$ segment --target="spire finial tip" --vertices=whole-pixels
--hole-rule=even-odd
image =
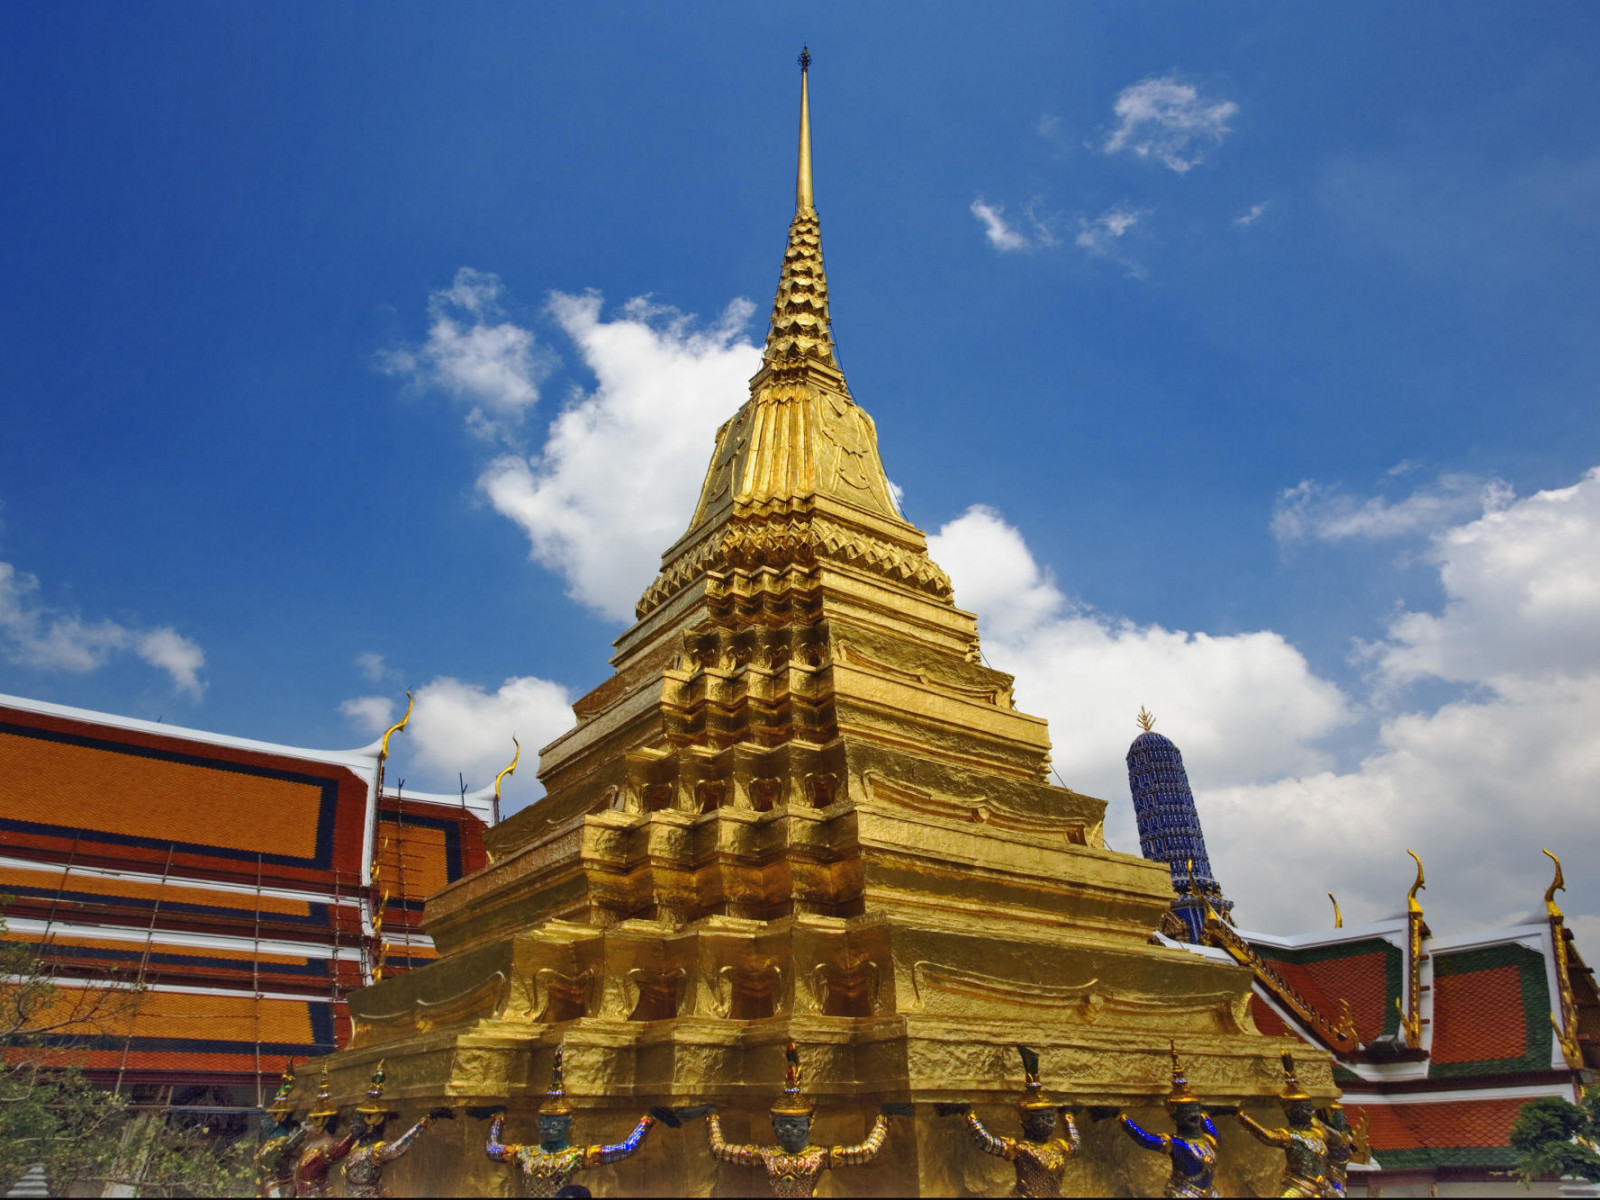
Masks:
[[[811,62],[812,58],[809,52],[808,44],[805,44],[797,60],[803,73],[807,71]]]

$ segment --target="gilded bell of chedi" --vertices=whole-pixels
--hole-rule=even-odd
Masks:
[[[803,70],[797,199],[762,363],[747,401],[720,430],[696,510],[615,646],[612,677],[574,704],[577,726],[540,753],[545,797],[489,831],[490,866],[428,898],[425,919],[441,961],[352,995],[352,1045],[332,1060],[339,1091],[355,1097],[373,1062],[386,1057],[396,1108],[505,1106],[505,1138],[530,1141],[555,1046],[564,1045],[567,1098],[590,1141],[622,1139],[643,1107],[716,1104],[729,1142],[768,1141],[770,1087],[792,1037],[804,1062],[818,1145],[860,1143],[883,1103],[916,1105],[874,1162],[835,1185],[865,1195],[1005,1193],[1015,1172],[953,1136],[932,1105],[972,1102],[986,1121],[1004,1120],[1020,1084],[1014,1047],[1023,1026],[1061,1105],[1108,1104],[1155,1119],[1166,1094],[1170,1039],[1182,1053],[1199,1096],[1268,1110],[1277,1087],[1276,1049],[1255,1032],[1248,1014],[1251,973],[1223,957],[1151,940],[1174,895],[1166,866],[1105,847],[1102,801],[1050,783],[1047,724],[1013,708],[1011,677],[982,665],[975,616],[954,606],[949,578],[928,558],[925,536],[898,513],[879,457],[875,425],[850,394],[835,349],[812,183],[807,78]],[[713,1161],[702,1138],[670,1130],[585,1181],[597,1194],[759,1194],[766,1186],[752,1168]],[[438,1128],[394,1169],[397,1194],[458,1194],[505,1186],[481,1152],[486,1126],[466,1118]],[[1124,1137],[1088,1131],[1062,1182],[1069,1193],[1158,1190],[1166,1172]],[[1243,1136],[1224,1150],[1223,1190],[1270,1185],[1282,1160]],[[1303,1077],[1318,1096],[1334,1095],[1327,1056],[1305,1055]]]

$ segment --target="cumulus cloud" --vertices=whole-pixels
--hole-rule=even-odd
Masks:
[[[1512,498],[1511,488],[1501,480],[1460,473],[1446,473],[1397,501],[1378,496],[1363,499],[1351,496],[1336,486],[1305,480],[1281,493],[1275,502],[1271,526],[1275,536],[1282,544],[1316,539],[1331,542],[1393,538],[1434,532],[1455,521],[1503,508]],[[1412,464],[1402,464],[1390,472],[1391,476],[1407,473]]]
[[[395,702],[392,698],[376,695],[369,695],[345,700],[340,704],[340,713],[357,728],[374,736],[383,732],[394,723],[396,710]]]
[[[1484,699],[1455,700],[1431,712],[1405,713],[1383,722],[1376,747],[1353,770],[1317,772],[1257,785],[1214,786],[1201,777],[1198,786],[1214,865],[1239,902],[1241,924],[1285,931],[1316,926],[1323,919],[1322,890],[1335,890],[1350,920],[1379,918],[1402,908],[1413,870],[1403,850],[1416,849],[1428,868],[1429,891],[1425,898],[1436,932],[1465,931],[1535,908],[1548,877],[1542,846],[1579,861],[1600,835],[1592,798],[1600,781],[1593,731],[1600,714],[1600,677],[1496,688]],[[1566,903],[1574,913],[1600,908],[1594,884],[1569,871],[1578,893]]]
[[[1439,612],[1401,613],[1363,654],[1374,672],[1374,703],[1364,703],[1314,672],[1297,649],[1271,630],[1223,637],[1169,630],[1109,616],[1067,596],[998,511],[974,507],[930,538],[930,550],[953,577],[958,602],[979,612],[987,661],[1016,675],[1019,706],[1050,719],[1056,767],[1069,785],[1108,799],[1108,837],[1121,849],[1137,847],[1122,757],[1133,734],[1131,715],[1144,703],[1183,750],[1215,866],[1244,926],[1282,932],[1321,928],[1327,920],[1325,891],[1336,891],[1349,921],[1380,918],[1401,908],[1412,873],[1407,847],[1423,855],[1430,885],[1423,900],[1438,933],[1466,932],[1536,909],[1550,870],[1539,849],[1546,846],[1569,859],[1566,908],[1592,962],[1600,955],[1600,885],[1569,866],[1600,840],[1600,746],[1593,734],[1600,721],[1600,468],[1571,487],[1500,499],[1492,510],[1434,531],[1429,552],[1446,595]],[[1470,685],[1466,693],[1409,709],[1393,703],[1407,684],[1442,682]],[[1355,739],[1347,765],[1335,762],[1326,747]]]
[[[1181,735],[1186,758],[1198,778],[1238,783],[1279,778],[1287,771],[1315,770],[1330,762],[1316,742],[1353,719],[1351,706],[1337,686],[1313,673],[1303,656],[1278,634],[1266,631],[1219,637],[1168,629],[1109,616],[1068,598],[1034,558],[1020,533],[994,509],[977,505],[930,537],[930,553],[951,575],[958,603],[979,613],[986,659],[996,668],[1016,674],[1018,705],[1051,721],[1054,765],[1070,786],[1109,799],[1108,833],[1121,848],[1137,848],[1122,759],[1133,736],[1133,715],[1146,703]]]
[[[1106,154],[1128,151],[1140,158],[1158,161],[1181,175],[1203,161],[1206,151],[1220,145],[1230,131],[1229,122],[1239,112],[1236,102],[1203,97],[1197,88],[1171,75],[1143,80],[1122,90],[1113,107],[1119,123],[1101,147]]]
[[[0,562],[0,655],[13,663],[37,669],[87,673],[98,669],[117,654],[129,654],[165,672],[178,690],[198,701],[206,686],[199,676],[205,662],[202,647],[168,627],[136,628],[108,619],[93,621],[50,607],[41,600],[38,578],[19,571],[10,563]]]
[[[986,238],[995,249],[1005,252],[1027,249],[1031,244],[1028,238],[1005,220],[1003,206],[987,204],[980,196],[971,203],[970,210],[983,226]]]
[[[361,675],[370,682],[377,683],[392,680],[396,674],[387,664],[384,656],[374,652],[365,652],[358,655],[355,660],[356,666]]]
[[[1245,229],[1257,222],[1265,213],[1270,205],[1270,201],[1263,201],[1253,205],[1248,211],[1234,220],[1234,224]]]
[[[603,318],[601,296],[592,292],[582,295],[554,294],[548,309],[596,378],[595,390],[579,394],[552,424],[542,450],[531,457],[505,455],[490,463],[477,482],[495,510],[515,521],[527,534],[533,559],[563,575],[573,598],[612,619],[631,620],[635,603],[657,570],[660,552],[687,528],[718,428],[746,398],[748,380],[759,367],[760,352],[742,332],[755,308],[748,300],[734,300],[715,323],[703,329],[686,317],[639,300],[628,302],[617,317]]]
[[[1546,680],[1600,678],[1600,468],[1595,468],[1575,485],[1511,501],[1509,488],[1501,484],[1483,517],[1438,533],[1431,548],[1447,598],[1442,613],[1407,612],[1393,620],[1386,641],[1368,650],[1387,683],[1405,683],[1429,678],[1488,685],[1507,695]]]
[[[438,387],[468,405],[468,424],[479,436],[494,437],[512,433],[539,397],[539,388],[554,363],[550,355],[536,343],[533,332],[505,319],[500,301],[502,286],[498,275],[462,266],[449,287],[432,293],[428,306],[430,325],[426,341],[419,345],[399,348],[380,356],[380,366],[389,373],[407,379],[420,386]]]
[[[1316,887],[1335,888],[1346,908],[1375,917],[1395,908],[1409,879],[1403,848],[1416,848],[1429,866],[1430,902],[1465,927],[1536,907],[1548,867],[1539,850],[1579,855],[1600,841],[1600,749],[1593,732],[1600,723],[1600,468],[1570,486],[1515,499],[1503,495],[1491,511],[1433,534],[1430,553],[1446,597],[1440,612],[1404,612],[1392,620],[1384,639],[1363,649],[1381,691],[1429,681],[1470,685],[1468,693],[1432,708],[1398,712],[1382,721],[1373,749],[1351,770],[1304,773],[1276,781],[1210,789],[1206,800],[1224,834],[1213,860],[1236,875],[1258,912],[1278,911],[1280,922],[1314,919]],[[1569,870],[1573,893],[1567,904],[1582,935],[1599,932],[1600,893],[1596,882]],[[1305,888],[1307,845],[1316,845],[1317,882]]]
[[[525,751],[516,776],[507,779],[501,790],[506,814],[537,798],[537,750],[574,725],[568,692],[559,684],[533,676],[507,678],[495,692],[451,677],[439,677],[416,689],[414,710],[403,739],[392,742],[391,751],[397,762],[395,777],[407,776],[409,785],[420,791],[455,791],[459,775],[471,789],[486,785],[513,757],[512,737],[517,737]],[[339,707],[352,723],[375,737],[393,722],[396,706],[391,697],[366,696],[348,699]]]

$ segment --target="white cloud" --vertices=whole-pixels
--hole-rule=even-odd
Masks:
[[[396,709],[395,700],[378,694],[347,699],[340,704],[340,712],[356,727],[366,733],[375,736],[381,733],[394,723]]]
[[[1600,954],[1600,882],[1579,866],[1600,839],[1600,738],[1600,473],[1599,468],[1571,487],[1503,501],[1490,512],[1434,532],[1431,555],[1447,597],[1438,613],[1402,613],[1367,654],[1375,673],[1376,699],[1390,700],[1405,683],[1446,681],[1471,685],[1469,692],[1410,711],[1365,706],[1313,672],[1297,650],[1270,630],[1217,638],[1117,620],[1071,600],[1036,562],[1019,533],[991,509],[974,508],[930,538],[931,553],[952,574],[958,602],[980,613],[988,662],[1016,674],[1019,706],[1050,719],[1056,767],[1069,785],[1108,799],[1108,834],[1120,849],[1137,847],[1123,762],[1136,708],[1145,703],[1184,753],[1214,864],[1244,926],[1289,933],[1326,926],[1325,890],[1336,892],[1349,921],[1373,919],[1401,909],[1413,873],[1406,848],[1423,855],[1430,884],[1422,899],[1437,933],[1467,932],[1537,908],[1550,872],[1541,847],[1564,856],[1570,889],[1562,901],[1592,962]],[[1337,768],[1325,748],[1334,733],[1370,739],[1349,767]],[[1368,735],[1351,722],[1364,712],[1375,719]]]
[[[1352,719],[1350,704],[1335,685],[1314,675],[1302,655],[1277,634],[1265,631],[1222,637],[1173,630],[1116,619],[1069,600],[1036,562],[1021,535],[994,510],[977,505],[930,537],[930,553],[952,576],[958,603],[979,613],[986,659],[996,668],[1016,674],[1018,706],[1051,720],[1054,766],[1071,787],[1107,798],[1109,834],[1122,849],[1137,848],[1122,756],[1136,731],[1133,719],[1142,704],[1153,708],[1179,739],[1194,776],[1211,781],[1245,782],[1279,778],[1285,771],[1315,769],[1329,763],[1315,742]]]
[[[1494,690],[1488,699],[1457,700],[1428,713],[1406,713],[1383,722],[1376,748],[1351,771],[1301,774],[1261,785],[1218,786],[1193,772],[1214,865],[1237,901],[1242,924],[1284,931],[1312,927],[1323,919],[1322,891],[1334,890],[1351,920],[1376,918],[1399,910],[1413,871],[1403,850],[1416,849],[1428,869],[1429,890],[1425,898],[1435,932],[1447,933],[1491,923],[1507,912],[1535,908],[1548,877],[1542,846],[1581,863],[1600,838],[1600,820],[1590,799],[1600,785],[1600,757],[1592,733],[1600,716],[1600,676]],[[1568,907],[1600,908],[1594,883],[1569,867],[1568,880],[1584,889]]]
[[[1352,771],[1307,774],[1259,784],[1206,789],[1222,838],[1211,843],[1217,870],[1233,873],[1255,910],[1284,928],[1315,918],[1317,888],[1334,888],[1350,914],[1376,916],[1394,909],[1410,879],[1402,850],[1416,848],[1429,868],[1429,905],[1446,913],[1435,929],[1492,922],[1507,911],[1534,909],[1547,878],[1542,846],[1581,863],[1600,838],[1600,743],[1593,732],[1600,726],[1600,468],[1571,487],[1501,501],[1484,515],[1435,533],[1430,554],[1447,597],[1439,613],[1403,613],[1391,622],[1386,639],[1365,648],[1381,697],[1406,684],[1441,681],[1470,685],[1472,690],[1433,709],[1395,714],[1382,721],[1375,745]],[[1575,924],[1593,940],[1600,903],[1600,882],[1569,868]]]
[[[1073,243],[1083,249],[1092,257],[1104,257],[1120,263],[1135,277],[1143,277],[1143,268],[1121,249],[1121,239],[1136,227],[1147,213],[1117,205],[1093,219],[1078,218],[1080,230]]]
[[[538,345],[532,332],[503,318],[500,302],[501,282],[497,275],[462,266],[450,287],[433,293],[429,300],[430,329],[424,344],[391,351],[380,357],[380,364],[388,373],[407,378],[418,385],[438,387],[470,405],[467,420],[473,431],[484,437],[504,436],[512,432],[539,397],[539,385],[551,370],[552,358]]]
[[[1065,155],[1072,147],[1066,132],[1064,120],[1060,116],[1042,112],[1036,124],[1036,132],[1057,156]]]
[[[1270,205],[1270,201],[1263,201],[1254,205],[1244,214],[1234,219],[1234,225],[1247,228],[1257,222],[1265,213]]]
[[[108,619],[90,621],[50,608],[39,599],[40,585],[34,576],[17,571],[12,564],[0,561],[0,655],[14,663],[38,669],[85,673],[99,669],[115,654],[128,653],[167,673],[176,688],[198,701],[207,686],[198,676],[205,663],[201,647],[167,626],[140,630]]]
[[[205,686],[199,679],[199,672],[204,666],[204,653],[198,645],[170,628],[164,627],[141,632],[130,631],[130,647],[135,655],[147,663],[167,672],[176,686],[198,700]]]
[[[1446,530],[1435,538],[1432,551],[1447,598],[1442,613],[1407,612],[1390,625],[1388,641],[1369,649],[1385,681],[1395,684],[1427,679],[1486,684],[1507,695],[1543,680],[1600,678],[1600,467],[1569,488],[1541,492],[1513,502],[1504,484],[1481,518]]]
[[[1080,219],[1081,230],[1075,239],[1075,244],[1088,250],[1093,254],[1107,254],[1115,241],[1139,223],[1142,213],[1115,206],[1092,220]]]
[[[992,246],[1003,252],[1018,251],[1052,247],[1060,243],[1055,231],[1056,217],[1043,211],[1043,199],[1036,196],[1024,206],[1024,215],[1030,232],[1024,234],[1020,228],[1005,218],[1003,205],[990,205],[980,197],[971,204],[970,210],[984,226],[985,235]]]
[[[759,351],[741,332],[755,309],[746,299],[735,300],[711,327],[698,330],[688,318],[635,299],[611,320],[602,319],[599,294],[553,294],[549,311],[577,347],[598,386],[575,399],[552,424],[542,451],[530,458],[508,455],[491,462],[478,481],[494,508],[520,525],[529,538],[532,558],[565,576],[571,597],[613,619],[631,621],[634,605],[658,568],[660,552],[687,528],[718,428],[747,397],[749,377],[759,368]]]
[[[507,814],[539,795],[537,780],[538,749],[574,726],[568,691],[557,683],[531,676],[508,678],[494,693],[450,677],[440,677],[416,689],[414,714],[407,728],[407,761],[435,790],[453,790],[459,773],[471,789],[485,785],[512,759],[514,735],[525,749],[516,775],[505,782],[501,792]]]
[[[383,682],[394,677],[395,673],[387,664],[384,656],[374,652],[364,652],[357,656],[355,662],[358,669],[364,678],[373,683]]]
[[[1239,111],[1236,102],[1203,98],[1196,87],[1171,76],[1143,80],[1122,90],[1113,107],[1120,123],[1102,146],[1106,155],[1128,150],[1138,157],[1158,161],[1182,175],[1203,161],[1205,151],[1220,144],[1230,131],[1229,122]]]
[[[1453,522],[1502,508],[1511,500],[1511,489],[1501,480],[1459,473],[1444,473],[1433,483],[1416,489],[1412,494],[1394,502],[1380,496],[1362,499],[1345,494],[1337,487],[1306,480],[1282,492],[1273,506],[1272,531],[1281,543],[1309,540],[1336,541],[1391,538],[1434,532]],[[1390,470],[1390,476],[1407,473],[1411,465],[1404,463]]]
[[[1017,251],[1029,248],[1030,240],[1005,220],[1003,205],[990,205],[980,197],[971,202],[970,211],[983,224],[985,235],[992,247],[1003,252]]]

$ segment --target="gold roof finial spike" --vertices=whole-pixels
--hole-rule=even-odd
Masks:
[[[1570,951],[1564,915],[1554,899],[1555,891],[1566,889],[1560,859],[1547,849],[1542,851],[1555,863],[1555,875],[1544,896],[1555,954],[1560,1014],[1560,1021],[1553,1011],[1550,1015],[1551,1025],[1569,1068],[1582,1071],[1586,1065],[1577,1023],[1578,1004],[1571,981]]]
[[[507,776],[515,773],[520,757],[520,743],[513,734],[513,741],[515,749],[513,760],[496,775],[494,786],[494,798],[497,805],[500,799],[501,782]]]
[[[807,78],[811,58],[808,45],[803,48],[798,60],[801,70],[802,78],[796,198],[797,211],[813,209],[814,203],[811,157]]]
[[[405,729],[413,710],[414,702],[412,692],[408,689],[406,694],[408,702],[406,711],[402,718],[385,732],[381,741],[379,757],[380,762],[387,759],[389,739],[392,735]]]
[[[1425,877],[1421,861],[1414,851],[1407,849],[1407,854],[1413,858],[1417,868],[1416,880],[1408,891],[1408,912],[1422,914],[1422,908],[1416,897],[1418,892],[1425,889]]]
[[[1136,718],[1136,720],[1141,729],[1147,732],[1151,731],[1155,720],[1154,714],[1150,713],[1142,706]]]
[[[1547,849],[1541,851],[1551,859],[1555,867],[1555,874],[1551,884],[1547,890],[1544,898],[1549,918],[1553,921],[1559,923],[1564,922],[1564,916],[1554,899],[1555,891],[1566,890],[1562,868],[1559,858]]]
[[[1342,915],[1337,901],[1333,893],[1329,892],[1327,894],[1332,904],[1335,918],[1335,928],[1338,929],[1342,928]]]

